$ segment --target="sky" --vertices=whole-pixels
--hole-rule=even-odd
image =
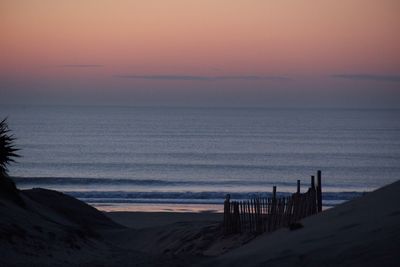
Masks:
[[[190,99],[243,102],[249,100],[261,105],[276,96],[301,96],[338,95],[356,98],[363,95],[380,96],[391,99],[400,92],[400,0],[340,0],[336,1],[286,0],[129,0],[0,0],[0,99],[20,99],[31,95],[60,96],[64,98],[95,97],[133,99],[138,102],[159,99],[186,101]]]

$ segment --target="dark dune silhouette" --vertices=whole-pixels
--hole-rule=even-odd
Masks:
[[[0,266],[24,266],[28,263],[32,266],[200,266],[257,266],[267,264],[271,266],[378,266],[396,266],[400,260],[398,252],[400,236],[400,211],[398,207],[400,200],[400,181],[376,191],[301,221],[302,227],[293,231],[287,228],[256,237],[248,234],[223,236],[221,224],[222,216],[218,214],[204,213],[195,215],[188,213],[139,213],[131,212],[103,213],[88,205],[67,195],[54,191],[42,189],[24,190],[17,192],[25,204],[24,208],[0,193],[0,249],[7,257],[0,257]]]

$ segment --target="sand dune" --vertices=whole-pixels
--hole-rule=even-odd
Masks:
[[[41,189],[23,190],[19,194],[25,204],[22,206],[6,198],[0,198],[0,266],[24,266],[28,263],[32,266],[59,266],[78,263],[86,264],[95,260],[100,251],[108,252],[109,248],[102,240],[101,236],[97,231],[98,229],[113,228],[122,228],[118,225],[89,205],[63,194],[53,191]]]
[[[24,190],[19,193],[24,205],[0,196],[0,266],[50,266],[291,266],[400,266],[400,181],[362,197],[302,221],[304,228],[293,231],[283,229],[256,237],[246,234],[223,237],[221,229],[221,214],[203,213],[199,214],[187,213],[141,213],[125,212],[103,213],[80,201],[55,191],[40,189]]]
[[[222,238],[220,227],[220,214],[164,214],[160,213],[148,214],[133,213],[123,214],[122,221],[129,222],[128,226],[136,226],[141,225],[142,229],[123,226],[113,221],[102,212],[78,200],[56,191],[42,189],[20,190],[19,195],[23,205],[7,197],[0,196],[0,266],[34,266],[174,266],[191,262],[194,255],[201,259],[201,252],[218,238]]]
[[[326,211],[318,215],[307,218],[302,221],[304,228],[294,231],[283,229],[268,235],[264,235],[257,238],[250,243],[223,255],[217,259],[206,263],[215,266],[400,266],[400,181],[380,189],[367,195]]]

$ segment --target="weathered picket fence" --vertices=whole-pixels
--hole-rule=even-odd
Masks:
[[[258,234],[265,232],[270,232],[282,227],[289,226],[305,217],[315,214],[322,211],[322,198],[321,171],[317,171],[317,185],[315,185],[315,176],[311,176],[311,185],[307,192],[303,193],[300,192],[300,180],[297,180],[297,192],[288,197],[276,197],[276,186],[273,187],[272,197],[256,197],[243,201],[232,201],[228,194],[224,203],[224,219],[223,226],[225,234],[232,234],[246,232]]]

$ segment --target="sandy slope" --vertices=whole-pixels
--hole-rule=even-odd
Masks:
[[[190,213],[131,213],[113,213],[107,214],[112,218],[117,217],[119,222],[125,225],[139,225],[139,228],[132,228],[108,231],[106,230],[102,231],[103,236],[110,242],[125,249],[130,249],[151,254],[152,257],[159,256],[163,258],[168,257],[180,257],[185,258],[192,257],[218,255],[223,253],[230,249],[240,246],[254,237],[251,235],[238,235],[225,238],[222,233],[221,222],[222,218],[222,214],[204,213],[200,214]],[[136,220],[139,223],[131,223]]]
[[[303,220],[304,228],[294,231],[282,229],[269,235],[264,235],[257,238],[250,243],[227,253],[207,263],[206,265],[219,266],[323,266],[400,266],[400,181],[387,186],[358,199],[344,204],[315,216]]]
[[[119,220],[126,222],[127,226],[135,226],[139,229],[123,226],[113,221],[103,213],[76,199],[55,191],[41,189],[21,190],[19,195],[24,202],[22,206],[8,198],[0,196],[0,266],[66,266],[185,266],[203,258],[201,253],[214,244],[217,239],[222,239],[220,224],[221,215],[215,214],[137,213],[113,214],[117,217],[123,215]],[[229,247],[237,243],[229,241]]]
[[[105,214],[76,199],[54,191],[38,189],[21,191],[20,195],[26,205],[22,206],[0,195],[0,266],[53,266],[239,266],[400,266],[400,181],[355,200],[344,204],[315,216],[303,220],[304,228],[294,231],[283,229],[273,233],[254,237],[250,235],[233,235],[229,237],[222,237],[221,214],[161,213],[109,213]]]
[[[101,266],[102,260],[120,252],[105,242],[99,231],[109,229],[119,229],[123,228],[92,207],[78,200],[54,191],[39,189],[21,191],[19,194],[24,202],[22,206],[0,195],[0,266]],[[129,257],[140,259],[143,254],[131,252]]]

